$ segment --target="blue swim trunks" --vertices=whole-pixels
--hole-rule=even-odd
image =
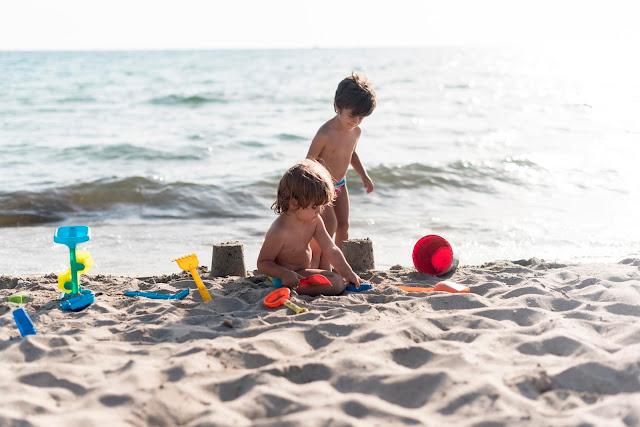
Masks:
[[[345,186],[346,184],[346,175],[342,180],[337,183],[334,184],[334,191],[336,196],[340,193]]]

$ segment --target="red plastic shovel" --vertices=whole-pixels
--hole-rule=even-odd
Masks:
[[[310,285],[326,285],[330,286],[331,282],[324,276],[319,274],[315,274],[300,280],[300,284],[301,286]]]

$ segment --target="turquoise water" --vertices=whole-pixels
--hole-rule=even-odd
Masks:
[[[348,175],[351,204],[351,238],[372,238],[378,268],[411,264],[412,245],[425,234],[441,234],[458,248],[462,264],[477,264],[496,259],[541,258],[568,262],[615,261],[640,254],[640,230],[635,220],[640,202],[638,159],[640,89],[632,70],[617,65],[616,58],[576,52],[535,52],[517,49],[437,47],[418,49],[84,52],[0,52],[0,274],[41,274],[68,269],[67,250],[51,240],[56,227],[82,223],[92,227],[93,239],[83,247],[94,255],[94,273],[143,275],[176,272],[175,257],[194,252],[210,266],[211,244],[235,239],[244,243],[248,268],[253,269],[262,238],[275,215],[269,210],[280,175],[289,165],[304,157],[317,128],[333,115],[332,99],[338,82],[353,70],[367,74],[378,90],[378,109],[363,122],[358,152],[377,188],[367,195],[353,170]]]

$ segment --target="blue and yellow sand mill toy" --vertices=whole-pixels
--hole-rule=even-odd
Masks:
[[[83,309],[94,302],[95,296],[91,290],[82,290],[79,280],[79,275],[87,272],[93,265],[93,261],[89,252],[76,250],[77,244],[89,241],[91,237],[90,228],[87,226],[64,226],[57,229],[53,237],[54,242],[68,246],[70,253],[70,269],[68,269],[58,275],[58,287],[67,294],[62,294],[60,307],[64,310],[70,310],[75,311]]]

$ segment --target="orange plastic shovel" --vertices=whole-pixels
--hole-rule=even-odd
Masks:
[[[407,292],[422,293],[430,292],[434,292],[434,288],[425,287],[421,287],[401,286],[393,286],[399,289],[403,290]]]
[[[436,284],[434,288],[422,287],[400,286],[395,286],[398,288],[403,290],[407,292],[437,292],[439,291],[453,293],[470,293],[470,288],[460,284],[450,281],[443,281]]]
[[[289,300],[290,296],[290,289],[282,287],[275,290],[265,297],[263,301],[264,305],[270,308],[275,308],[284,305],[293,310],[297,314],[310,311],[306,308],[302,308],[296,305]]]

